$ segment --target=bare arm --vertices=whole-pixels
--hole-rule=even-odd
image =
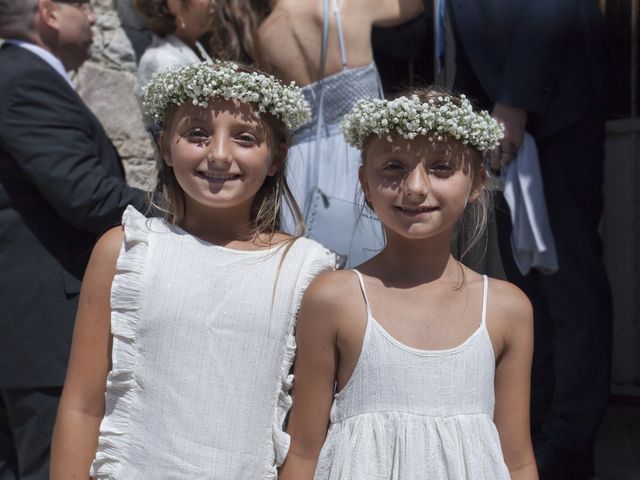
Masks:
[[[538,480],[537,470],[531,442],[529,409],[530,399],[530,378],[533,343],[533,317],[531,305],[525,295],[514,286],[501,281],[499,291],[492,294],[493,298],[500,296],[499,304],[494,314],[504,332],[502,350],[497,360],[495,383],[496,404],[494,421],[498,429],[505,461],[513,480]]]
[[[370,2],[375,16],[373,24],[380,27],[390,27],[402,24],[420,15],[424,10],[424,0],[391,0],[377,1]]]
[[[304,295],[298,320],[296,337],[298,346],[295,362],[293,392],[293,404],[287,431],[292,438],[288,455],[279,475],[280,480],[312,480],[320,451],[325,440],[329,421],[329,415],[333,397],[337,363],[335,320],[337,312],[332,279],[335,274],[323,274],[313,282]]]
[[[92,254],[83,280],[75,326],[69,365],[54,432],[52,448],[51,480],[88,480],[90,465],[96,453],[100,423],[105,413],[105,388],[107,375],[111,367],[110,300],[111,285],[115,274],[117,257],[123,240],[123,232],[121,227],[116,227],[107,232],[97,243]]]

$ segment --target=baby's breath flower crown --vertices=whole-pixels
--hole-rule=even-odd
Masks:
[[[504,134],[504,127],[485,111],[474,112],[471,102],[463,95],[455,103],[449,96],[443,95],[422,102],[416,94],[410,97],[402,96],[392,100],[376,99],[364,99],[357,102],[349,113],[343,118],[342,129],[347,142],[355,148],[362,149],[367,138],[373,134],[392,142],[392,134],[397,133],[407,139],[412,139],[419,135],[429,135],[430,139],[442,141],[446,135],[471,145],[481,152],[495,148]]]
[[[260,112],[266,112],[278,118],[291,130],[297,129],[310,119],[310,106],[293,81],[287,86],[272,76],[252,71],[242,71],[237,63],[225,61],[215,61],[195,64],[172,69],[154,74],[148,84],[144,87],[143,104],[146,114],[150,116],[157,122],[161,122],[166,111],[171,105],[181,105],[187,102],[206,108],[210,99],[217,97],[227,100],[234,99],[244,103],[250,103],[256,106]]]

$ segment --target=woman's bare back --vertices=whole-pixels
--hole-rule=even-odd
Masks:
[[[294,81],[300,85],[304,86],[320,79],[320,66],[323,22],[323,0],[277,0],[271,13],[260,26],[258,36],[263,61],[278,75],[285,81]],[[421,0],[335,0],[341,14],[348,68],[359,67],[369,65],[373,59],[372,49],[370,39],[373,25],[389,26],[403,22],[419,14],[423,4]],[[334,0],[329,0],[329,33],[326,63],[323,78],[342,70],[336,18],[333,7]]]

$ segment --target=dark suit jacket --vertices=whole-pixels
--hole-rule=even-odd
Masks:
[[[119,223],[123,209],[130,203],[144,209],[145,193],[126,186],[120,158],[98,120],[66,81],[48,64],[32,52],[14,45],[3,44],[0,53],[0,388],[19,388],[63,385],[80,285],[90,252],[99,234]]]
[[[595,107],[602,107],[605,100],[607,79],[613,74],[609,57],[608,42],[605,23],[595,0],[449,0],[449,10],[458,42],[458,68],[456,86],[477,96],[479,86],[489,104],[499,101],[531,112],[531,126],[538,137],[545,136],[573,123],[583,117]]]

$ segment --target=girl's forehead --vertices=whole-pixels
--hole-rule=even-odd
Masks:
[[[392,142],[385,138],[377,137],[372,140],[368,149],[370,154],[378,155],[393,154],[403,154],[412,156],[421,155],[434,155],[463,154],[469,148],[458,140],[451,138],[446,138],[442,140],[437,140],[427,135],[419,135],[413,139],[406,139],[399,135],[392,135]]]
[[[235,100],[231,99],[228,100],[215,98],[208,101],[207,107],[187,103],[182,105],[179,109],[179,117],[203,121],[210,121],[215,118],[220,117],[233,117],[237,120],[247,123],[257,125],[261,123],[259,112],[253,105]]]

